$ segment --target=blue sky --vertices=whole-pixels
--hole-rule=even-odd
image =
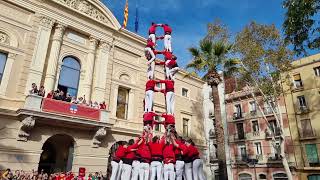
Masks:
[[[173,28],[172,41],[173,52],[178,56],[178,63],[180,67],[184,67],[192,58],[187,49],[189,47],[196,46],[201,38],[205,36],[207,23],[212,22],[217,18],[227,25],[231,32],[234,34],[240,31],[247,24],[253,20],[259,23],[270,24],[275,24],[280,30],[284,17],[284,11],[281,0],[129,0],[129,17],[127,29],[134,31],[135,13],[136,5],[138,5],[139,15],[139,29],[138,34],[147,37],[147,31],[150,24],[153,21],[157,23],[167,23]],[[125,3],[125,0],[101,0],[114,14],[120,23],[121,25],[123,21],[123,11]],[[162,29],[160,30],[158,34],[162,33]],[[157,43],[162,44],[162,42]],[[159,47],[162,48],[160,44]]]

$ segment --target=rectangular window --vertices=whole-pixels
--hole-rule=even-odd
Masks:
[[[128,103],[129,94],[129,90],[122,87],[119,87],[118,91],[117,104],[116,117],[120,119],[127,119]]]
[[[183,136],[188,137],[189,133],[189,119],[185,118],[183,118]]]
[[[269,123],[271,131],[275,134],[273,135],[279,135],[280,132],[278,126],[277,128],[277,124],[276,120],[270,120]]]
[[[298,88],[302,87],[303,86],[300,74],[295,74],[294,76],[293,74],[294,84],[297,89]]]
[[[255,101],[251,101],[250,103],[249,101],[249,106],[250,112],[251,114],[255,114],[256,112],[256,105]]]
[[[242,114],[241,105],[240,104],[236,104],[234,107],[234,117],[237,119],[242,118]]]
[[[188,97],[188,89],[182,88],[182,96],[187,97]]]
[[[161,124],[155,124],[154,128],[156,130],[154,131],[161,132]],[[160,121],[160,116],[155,116],[155,120],[158,121]],[[157,112],[155,113],[161,113],[159,112],[155,111]]]
[[[313,131],[312,126],[310,120],[311,119],[303,119],[305,120],[301,120],[301,126],[302,130],[301,134],[302,133],[301,135],[304,137],[313,137]]]
[[[259,132],[259,125],[257,120],[253,121],[252,122],[252,126],[253,132]]]
[[[320,66],[316,67],[314,69],[315,76],[316,76],[320,77]]]
[[[7,59],[7,54],[5,53],[0,52],[0,83],[1,83],[5,67]]]
[[[306,109],[307,107],[306,101],[304,96],[299,96],[297,97],[298,101],[300,110]]]
[[[243,125],[243,123],[238,123],[236,124],[237,130],[237,134],[238,132],[237,137],[240,141],[241,140],[245,138],[244,130]]]
[[[307,158],[310,165],[311,166],[315,164],[318,164],[319,162],[319,161],[317,146],[316,144],[306,144],[305,146],[306,150]]]
[[[262,147],[260,142],[253,143],[255,144],[256,151],[256,155],[262,155]]]
[[[238,147],[240,152],[240,156],[241,160],[246,160],[247,159],[247,155],[246,146],[244,145],[239,145]]]
[[[162,89],[162,83],[156,83],[156,87],[160,89]]]

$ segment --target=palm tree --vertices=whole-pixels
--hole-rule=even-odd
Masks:
[[[218,72],[221,70],[223,71],[225,76],[233,74],[237,69],[237,60],[226,57],[230,51],[232,46],[222,41],[216,42],[206,39],[205,39],[200,42],[199,47],[192,47],[188,49],[193,57],[192,61],[185,67],[188,69],[192,69],[193,71],[203,75],[202,79],[205,80],[212,89],[213,102],[214,106],[214,112],[216,128],[217,154],[218,161],[219,167],[219,179],[227,179],[226,156],[225,152],[224,129],[221,114],[220,102],[218,90],[218,86],[222,80],[221,76]]]

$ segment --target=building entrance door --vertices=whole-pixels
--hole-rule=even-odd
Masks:
[[[73,160],[74,146],[74,142],[73,138],[67,135],[62,134],[58,134],[51,137],[45,142],[42,148],[42,152],[39,163],[38,172],[42,170],[47,173],[52,174],[50,173],[71,171],[72,167]]]

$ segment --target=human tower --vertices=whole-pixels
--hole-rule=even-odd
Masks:
[[[152,23],[149,29],[149,37],[146,44],[145,53],[148,67],[147,74],[147,79],[145,93],[143,123],[143,132],[141,136],[135,140],[131,139],[128,142],[124,141],[121,142],[111,162],[112,168],[111,180],[160,180],[183,180],[202,180],[206,179],[203,172],[203,161],[200,159],[198,150],[195,146],[191,139],[184,139],[178,135],[175,129],[174,104],[175,98],[174,90],[175,76],[179,69],[177,62],[177,57],[172,53],[171,40],[172,28],[167,24],[160,24]],[[159,92],[164,94],[166,105],[166,113],[157,114],[153,110],[153,97],[155,92]],[[155,80],[154,71],[156,65],[163,66],[165,73],[165,80]],[[153,135],[152,131],[155,124],[162,124],[165,128],[165,132],[161,137]],[[164,50],[160,51],[156,50],[156,41],[164,39]],[[157,37],[156,32],[157,27],[162,27],[165,35]],[[163,61],[156,60],[157,54],[161,54],[165,57]],[[158,82],[165,85],[165,89],[158,89],[156,85]],[[164,121],[156,121],[154,116],[159,116],[163,117]]]

